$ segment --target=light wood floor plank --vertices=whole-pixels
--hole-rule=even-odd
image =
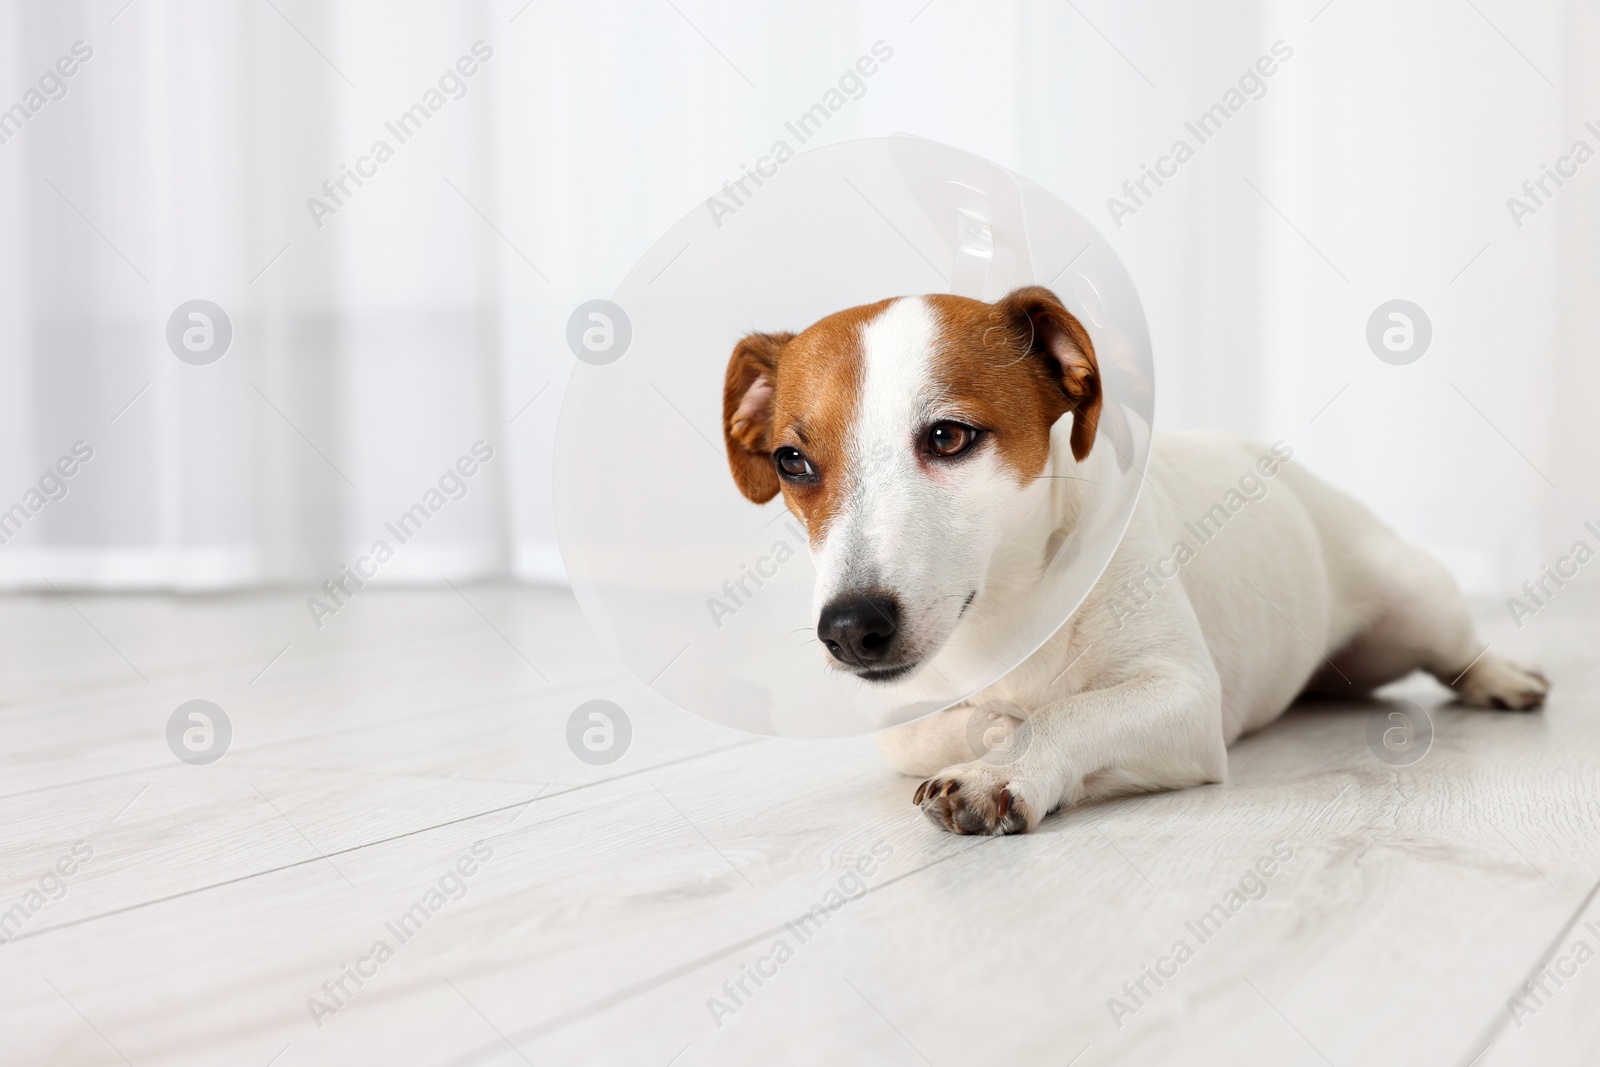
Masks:
[[[1545,615],[1521,634],[1491,627],[1491,640],[1543,660],[1559,684],[1549,711],[1535,717],[1434,707],[1435,747],[1410,768],[1382,764],[1366,746],[1366,724],[1384,705],[1329,705],[1299,710],[1234,749],[1230,783],[1061,814],[1026,838],[972,839],[939,834],[910,807],[912,784],[886,771],[868,737],[808,743],[748,738],[678,713],[617,672],[563,595],[505,587],[463,587],[504,638],[451,592],[367,593],[332,622],[346,628],[250,684],[297,605],[288,595],[154,603],[145,597],[75,603],[151,680],[143,682],[64,605],[30,597],[0,601],[5,668],[22,678],[0,707],[5,782],[0,811],[0,910],[21,899],[78,839],[95,854],[0,950],[0,1022],[8,1063],[275,1064],[819,1063],[1275,1064],[1468,1064],[1536,1064],[1592,1062],[1600,962],[1590,962],[1518,1027],[1506,1002],[1528,976],[1600,921],[1600,667],[1593,614]],[[183,693],[238,708],[236,748],[210,768],[182,765],[165,750],[164,719]],[[633,718],[634,748],[609,768],[584,765],[565,748],[565,719],[581,700],[615,699]],[[405,944],[386,929],[480,841],[494,852]],[[1278,843],[1294,855],[1202,945],[1188,927]],[[319,1027],[306,1003],[381,937],[397,951]],[[1117,1025],[1106,1003],[1183,937],[1195,953]],[[793,952],[759,988],[746,973],[781,941]],[[823,921],[804,939],[788,924],[820,904]],[[1397,691],[1433,707],[1443,693],[1419,681]],[[875,854],[882,861],[857,883],[853,865]]]

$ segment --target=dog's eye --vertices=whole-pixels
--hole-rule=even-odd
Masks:
[[[959,455],[971,447],[978,437],[978,431],[971,427],[957,422],[943,421],[933,425],[927,432],[926,445],[929,452],[938,457],[947,458]]]
[[[791,447],[783,447],[775,451],[774,458],[777,468],[781,476],[792,479],[799,479],[813,476],[815,472],[810,463],[800,451]]]

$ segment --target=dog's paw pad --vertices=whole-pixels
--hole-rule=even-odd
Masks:
[[[1461,701],[1472,706],[1521,711],[1535,710],[1543,706],[1551,685],[1547,677],[1537,668],[1496,656],[1486,655],[1468,670],[1457,686]]]
[[[1036,823],[1029,806],[1010,781],[996,774],[994,769],[980,766],[964,765],[949,768],[918,786],[913,803],[936,825],[950,832],[966,835],[1000,835],[1026,832]]]

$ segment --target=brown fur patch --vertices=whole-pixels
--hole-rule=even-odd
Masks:
[[[734,350],[726,372],[723,403],[725,442],[734,479],[743,494],[757,503],[764,503],[781,490],[789,507],[806,522],[813,544],[818,541],[849,490],[846,456],[863,378],[862,328],[891,302],[887,300],[839,312],[818,321],[800,334],[752,334],[741,340]],[[816,484],[793,484],[778,478],[771,455],[783,445],[800,449],[820,475]],[[769,386],[772,394],[764,403],[756,402]]]
[[[1066,411],[1078,412],[1071,440],[1078,459],[1088,456],[1099,411],[1099,389],[1092,345],[1082,327],[1047,289],[1035,287],[1018,290],[994,305],[950,294],[927,297],[939,322],[941,341],[935,372],[945,394],[971,424],[990,431],[1002,459],[1026,481],[1040,475],[1049,459],[1049,430]],[[1035,322],[1041,315],[1062,323],[1055,329],[1066,336],[1070,366],[1063,366],[1059,354],[1051,349],[1051,339],[1059,345],[1061,338]]]

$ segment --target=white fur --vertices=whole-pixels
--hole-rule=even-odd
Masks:
[[[1225,779],[1229,743],[1275,719],[1307,689],[1356,696],[1420,668],[1455,688],[1465,702],[1523,709],[1540,705],[1549,685],[1540,673],[1485,652],[1457,588],[1437,561],[1401,540],[1354,499],[1314,478],[1290,458],[1212,539],[1199,546],[1188,523],[1225,498],[1271,449],[1218,434],[1158,436],[1136,514],[1107,572],[1071,620],[1034,655],[970,703],[877,735],[888,762],[905,774],[932,778],[918,793],[921,808],[938,824],[961,833],[1025,830],[1062,805],[1129,792],[1185,787]],[[819,594],[831,594],[866,567],[904,599],[907,625],[924,651],[948,639],[956,623],[953,597],[985,580],[998,589],[1028,581],[1020,570],[1041,558],[1049,529],[1016,521],[1030,510],[1029,489],[991,467],[971,470],[971,481],[936,489],[905,455],[905,437],[940,410],[929,390],[929,325],[914,300],[904,300],[867,327],[868,367],[855,461],[860,490],[819,552]],[[1140,581],[1182,539],[1196,548],[1193,557],[1133,612],[1126,584]],[[1026,730],[997,726],[993,702],[1004,700],[1028,718]],[[956,632],[1004,617],[1006,598],[994,598]],[[1060,445],[1053,450],[1053,470],[1071,469],[1071,455]],[[871,446],[882,440],[892,447],[874,457]]]
[[[1041,650],[972,703],[1004,698],[1027,711],[1030,726],[974,760],[968,723],[975,710],[965,705],[877,735],[886,757],[901,772],[961,784],[954,797],[975,809],[965,832],[994,832],[999,791],[1021,801],[1030,827],[1058,806],[1129,792],[1173,788],[1224,780],[1227,744],[1278,717],[1307,686],[1353,696],[1420,668],[1457,687],[1464,701],[1522,708],[1539,704],[1548,686],[1540,674],[1483,651],[1459,592],[1437,561],[1399,539],[1358,503],[1288,461],[1255,498],[1137,611],[1128,615],[1123,590],[1180,540],[1197,540],[1185,525],[1224,497],[1269,449],[1219,435],[1186,434],[1157,437],[1147,485],[1129,529],[1106,574],[1077,613]]]

